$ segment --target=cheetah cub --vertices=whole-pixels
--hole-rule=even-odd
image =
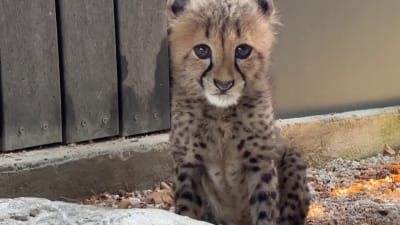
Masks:
[[[271,51],[274,40],[274,26],[277,22],[272,0],[168,0],[168,27],[173,85],[172,92],[172,126],[170,141],[175,163],[176,181],[176,213],[217,224],[236,225],[285,225],[304,224],[310,202],[310,196],[306,181],[306,167],[301,155],[285,146],[275,125],[272,105],[269,69]]]

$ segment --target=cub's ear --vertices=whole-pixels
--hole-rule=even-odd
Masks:
[[[167,1],[168,19],[171,20],[175,19],[177,17],[182,13],[184,12],[186,7],[190,1],[191,0],[167,0]]]
[[[274,10],[274,5],[273,0],[256,0],[260,9],[262,13],[266,15],[270,15],[273,14]]]

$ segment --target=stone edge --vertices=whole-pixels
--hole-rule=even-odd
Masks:
[[[329,137],[337,137],[341,135],[338,132],[348,131],[344,135],[353,130],[366,132],[372,127],[382,132],[390,132],[385,135],[393,136],[399,133],[398,140],[391,138],[390,143],[384,143],[378,138],[368,140],[369,144],[373,143],[373,147],[380,145],[388,144],[400,146],[400,106],[392,106],[383,108],[371,109],[329,114],[287,119],[278,119],[277,124],[281,128],[283,135],[287,138],[290,145],[297,148],[306,155],[315,153],[312,148],[319,147],[317,148],[326,147],[325,151],[321,149],[324,154],[328,154],[332,147],[337,145],[334,140],[329,142],[330,146],[322,145],[308,145],[310,139],[319,140]],[[127,152],[134,152],[145,153],[151,151],[163,151],[168,143],[168,133],[131,138],[120,138],[115,140],[98,142],[89,144],[82,144],[53,147],[29,151],[15,152],[0,154],[0,173],[14,172],[42,168],[51,165],[56,165],[76,161],[82,159],[88,159],[106,155],[111,155],[119,157],[123,160]],[[349,139],[347,143],[340,143],[346,152],[346,144],[353,148],[362,143],[350,143],[355,139]],[[317,132],[312,134],[312,138],[306,132],[311,129]],[[332,157],[340,157],[347,154],[332,154]],[[378,148],[373,153],[381,152],[382,148]],[[384,120],[385,125],[379,124],[379,120]],[[321,129],[325,131],[324,133],[318,133]],[[359,157],[365,157],[362,153]],[[352,134],[356,136],[360,134]]]

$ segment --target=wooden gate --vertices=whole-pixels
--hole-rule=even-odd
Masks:
[[[42,145],[57,143],[71,143],[115,136],[129,136],[168,129],[170,120],[168,48],[166,38],[165,1],[152,0],[20,0],[0,0],[0,150],[7,151]]]

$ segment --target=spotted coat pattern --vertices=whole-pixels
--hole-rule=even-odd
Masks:
[[[287,225],[304,224],[310,202],[310,197],[306,179],[306,165],[299,153],[287,147],[275,124],[272,102],[270,79],[268,71],[271,48],[275,34],[272,26],[277,23],[275,16],[276,12],[272,0],[168,0],[171,67],[173,81],[172,100],[172,127],[170,137],[170,142],[175,163],[176,187],[176,213],[217,224],[236,225],[273,225],[278,224]],[[207,84],[207,79],[234,80],[234,86],[226,94],[223,101],[211,101],[206,97],[207,93],[214,93],[215,87]],[[235,57],[232,53],[243,42],[252,47],[252,53],[245,59]],[[193,52],[192,48],[202,43],[211,53],[200,59]],[[230,102],[232,96],[240,96]]]

